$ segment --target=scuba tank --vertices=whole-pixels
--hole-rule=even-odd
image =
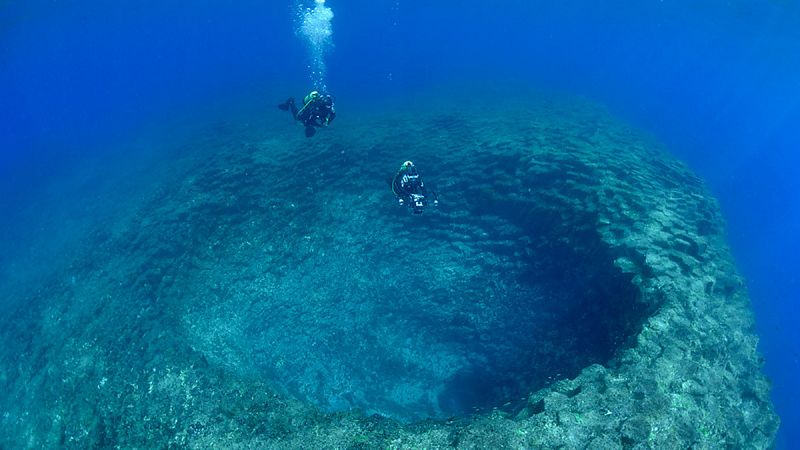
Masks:
[[[313,100],[319,97],[320,96],[319,92],[315,90],[316,91],[311,91],[309,94],[304,97],[304,104],[306,105],[308,104]]]
[[[304,105],[300,109],[297,114],[297,117],[300,117],[301,115],[305,110],[312,102],[314,100],[320,97],[320,95],[318,91],[314,90],[304,97],[303,101]]]

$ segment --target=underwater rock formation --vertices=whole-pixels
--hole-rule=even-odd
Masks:
[[[447,110],[446,104],[341,121],[310,142],[293,131],[231,125],[218,128],[170,158],[171,170],[142,197],[132,202],[129,212],[89,234],[66,274],[18,295],[18,310],[3,321],[0,360],[2,447],[160,446],[302,448],[605,448],[770,447],[778,426],[759,359],[747,295],[724,240],[724,224],[717,205],[697,178],[649,139],[614,120],[606,111],[579,101],[544,99],[534,104]],[[396,205],[386,182],[405,159],[413,159],[440,194],[441,206],[414,217]]]

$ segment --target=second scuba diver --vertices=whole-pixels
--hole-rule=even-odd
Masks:
[[[322,94],[315,90],[311,92],[304,98],[302,107],[298,109],[294,98],[290,97],[286,102],[278,105],[279,109],[291,112],[293,117],[305,126],[305,133],[306,137],[312,137],[316,132],[316,128],[327,127],[334,119],[336,115],[334,105],[334,98],[329,94]]]
[[[426,205],[431,198],[434,206],[438,206],[438,195],[435,191],[427,189],[415,166],[412,161],[405,161],[391,182],[392,191],[398,199],[398,203],[402,206],[407,205],[411,208],[413,214],[421,214]]]

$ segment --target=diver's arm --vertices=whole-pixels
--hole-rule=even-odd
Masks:
[[[438,192],[433,188],[429,189],[428,190],[426,186],[424,189],[424,195],[426,195],[426,197],[430,195],[435,203],[438,203]]]
[[[306,124],[310,118],[312,111],[311,107],[312,107],[313,100],[306,103],[304,101],[303,107],[299,109],[295,115],[296,119]]]
[[[399,181],[403,175],[403,171],[399,171],[392,180],[391,185],[392,192],[398,197],[401,198],[405,197],[403,192],[404,188]]]

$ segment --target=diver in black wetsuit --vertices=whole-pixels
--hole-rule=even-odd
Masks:
[[[413,214],[421,214],[426,205],[431,198],[434,206],[438,206],[438,195],[435,191],[427,189],[414,164],[410,161],[405,161],[391,182],[392,191],[398,199],[398,203],[402,206],[407,204],[411,209]]]
[[[280,110],[291,111],[294,118],[302,123],[305,127],[305,133],[306,137],[312,137],[316,132],[316,128],[327,127],[334,119],[336,115],[334,105],[334,98],[329,94],[322,94],[317,91],[311,91],[304,99],[302,108],[298,109],[292,96],[285,102],[277,106]]]

